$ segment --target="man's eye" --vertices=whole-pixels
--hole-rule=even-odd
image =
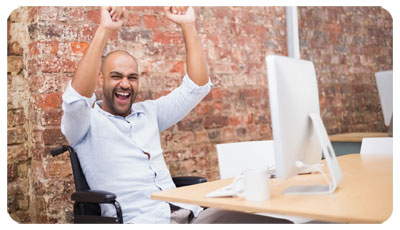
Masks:
[[[111,78],[115,79],[119,79],[121,77],[117,75],[112,75]]]

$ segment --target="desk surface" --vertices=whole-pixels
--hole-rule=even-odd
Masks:
[[[161,192],[153,193],[151,197],[158,200],[196,204],[201,206],[255,213],[270,213],[296,216],[324,221],[350,223],[379,223],[384,221],[391,216],[393,203],[392,156],[384,156],[352,154],[343,156],[337,158],[343,174],[343,180],[336,191],[333,195],[282,195],[281,191],[292,185],[325,183],[321,174],[304,175],[297,176],[285,181],[280,181],[276,179],[271,179],[270,183],[271,191],[271,196],[270,200],[262,202],[254,202],[246,201],[242,198],[205,198],[206,194],[232,182],[232,178],[204,183]]]
[[[385,133],[367,132],[359,132],[357,133],[345,133],[341,134],[329,135],[330,140],[333,142],[362,142],[362,140],[365,136],[365,138],[376,137],[390,137],[389,133]]]

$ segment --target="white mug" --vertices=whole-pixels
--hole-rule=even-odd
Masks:
[[[235,178],[232,184],[233,186],[233,190],[235,191],[236,195],[240,197],[244,197],[248,201],[264,201],[270,199],[269,184],[269,175],[267,170],[250,170],[252,171],[247,171],[242,175]]]

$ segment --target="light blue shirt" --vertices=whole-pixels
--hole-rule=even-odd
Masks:
[[[61,124],[61,129],[70,144],[77,153],[84,173],[91,190],[103,190],[115,193],[117,197],[117,201],[121,204],[123,216],[125,223],[170,223],[170,207],[168,203],[151,199],[150,194],[157,191],[171,189],[175,187],[163,156],[160,140],[160,132],[175,124],[185,117],[209,92],[213,84],[209,81],[205,86],[198,86],[185,74],[181,85],[169,94],[156,100],[150,100],[132,104],[131,112],[127,117],[115,116],[101,109],[101,101],[95,102],[95,94],[90,98],[82,96],[72,88],[70,82],[63,96],[63,102],[62,106],[64,113]],[[107,216],[115,216],[115,208],[111,205],[101,205],[102,215]],[[173,203],[177,206],[191,210],[196,217],[202,209],[198,206]],[[149,153],[150,160],[145,153]]]

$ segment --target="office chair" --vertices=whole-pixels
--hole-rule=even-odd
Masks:
[[[116,199],[117,197],[114,193],[100,190],[91,190],[84,175],[76,153],[72,147],[65,145],[63,145],[51,150],[51,156],[57,156],[67,151],[70,153],[70,158],[76,190],[71,196],[71,200],[74,201],[74,223],[123,223],[123,218],[121,206]],[[179,177],[172,177],[173,181],[177,187],[180,187],[195,184],[207,182],[207,179],[203,177],[189,176],[183,176]],[[113,204],[116,210],[116,217],[111,217],[101,216],[100,204]]]
[[[372,138],[363,138],[362,140],[360,152],[361,155],[372,154],[389,155],[393,155],[393,138],[391,137],[376,137]]]

